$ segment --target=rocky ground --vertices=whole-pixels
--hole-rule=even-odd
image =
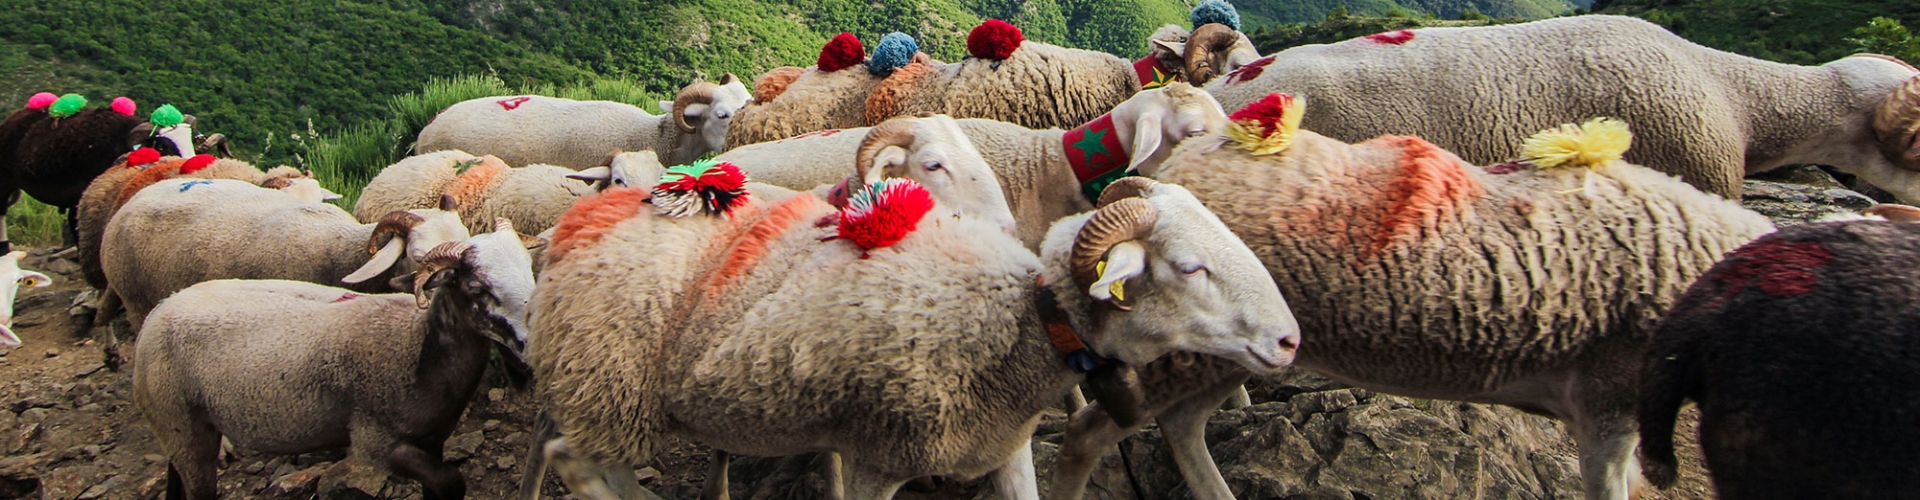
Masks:
[[[1296,372],[1251,383],[1255,406],[1216,414],[1208,425],[1208,441],[1221,470],[1240,498],[1369,500],[1431,498],[1580,499],[1577,453],[1562,424],[1503,407],[1405,398],[1344,387],[1308,373]],[[16,327],[27,344],[0,355],[0,498],[107,500],[158,498],[164,489],[165,464],[158,445],[131,400],[131,374],[106,370],[101,346],[106,330],[86,327],[92,298],[71,260],[45,249],[33,252],[24,266],[56,277],[53,287],[23,292],[16,305]],[[342,461],[342,452],[276,457],[241,450],[223,471],[219,485],[224,498],[420,499],[418,485]],[[469,499],[510,498],[523,472],[534,407],[524,394],[510,392],[497,379],[481,390],[447,449],[469,482]],[[1817,169],[1801,167],[1747,183],[1747,205],[1785,224],[1806,222],[1832,213],[1864,209],[1875,201]],[[1124,442],[1102,462],[1087,495],[1096,500],[1177,499],[1189,496],[1163,442],[1152,428]],[[734,499],[819,499],[825,483],[815,456],[735,460],[730,473]],[[708,466],[704,449],[684,445],[639,471],[644,485],[668,500],[697,499]],[[1692,438],[1694,412],[1682,414],[1682,484],[1668,491],[1644,490],[1641,498],[1707,498],[1712,496]],[[937,480],[916,485],[899,496],[915,500],[993,497],[984,481]],[[1044,492],[1065,419],[1056,411],[1046,416],[1036,438],[1036,459]],[[557,479],[547,477],[544,498],[567,498]]]

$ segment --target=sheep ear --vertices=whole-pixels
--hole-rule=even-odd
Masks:
[[[540,237],[516,232],[524,247],[529,250],[537,249],[547,245],[548,241]]]
[[[682,113],[687,119],[694,119],[703,118],[707,113],[710,108],[709,104],[693,103],[688,105]]]
[[[401,275],[393,277],[388,280],[388,284],[391,289],[398,293],[412,293],[414,285],[414,276],[410,275]]]
[[[1150,55],[1158,59],[1167,60],[1165,59],[1180,60],[1185,51],[1185,43],[1160,40],[1151,40],[1150,47]]]
[[[1143,422],[1146,416],[1144,405],[1145,396],[1138,375],[1132,366],[1117,362],[1111,362],[1088,372],[1083,384],[1090,396],[1099,404],[1099,408],[1104,411],[1122,428],[1131,428]]]
[[[20,270],[21,276],[18,281],[19,285],[32,288],[42,288],[51,285],[51,279],[45,275],[34,271]]]
[[[886,171],[907,163],[908,151],[904,148],[897,146],[888,146],[876,154],[873,161],[874,167],[869,169],[863,183],[870,184],[886,179]]]
[[[611,168],[604,166],[599,166],[586,169],[570,174],[566,175],[567,178],[579,180],[590,183],[610,180],[612,173]]]
[[[720,85],[726,85],[731,84],[739,80],[734,74],[730,73],[725,73],[718,83]]]
[[[424,283],[425,288],[429,290],[440,288],[446,286],[452,281],[456,269],[448,268],[435,271]],[[418,294],[421,290],[414,290]]]
[[[363,282],[376,276],[392,267],[404,252],[406,243],[404,238],[396,237],[389,240],[372,258],[369,262],[343,279],[342,283],[355,284]]]
[[[139,124],[129,132],[128,141],[128,147],[134,147],[143,144],[147,139],[151,137],[154,131],[154,125],[149,122],[144,122]]]
[[[658,101],[659,107],[664,113],[671,113],[674,108],[674,101],[666,100],[668,101]]]
[[[1124,309],[1129,298],[1123,286],[1127,280],[1145,274],[1145,248],[1137,242],[1127,241],[1115,245],[1108,253],[1106,259],[1099,264],[1100,279],[1089,286],[1089,294],[1097,300],[1113,302]]]
[[[1135,120],[1133,134],[1131,141],[1131,158],[1128,168],[1128,172],[1134,172],[1142,164],[1152,157],[1162,145],[1164,136],[1162,124],[1164,113],[1157,111],[1151,111],[1143,114]]]

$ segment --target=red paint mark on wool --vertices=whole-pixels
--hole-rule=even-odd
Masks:
[[[467,162],[476,162],[465,167],[465,171],[459,174],[445,188],[444,193],[453,197],[463,216],[467,213],[475,213],[479,210],[483,200],[490,188],[508,172],[510,167],[501,160],[491,155],[487,155]],[[457,164],[456,169],[460,168]]]
[[[841,129],[827,129],[825,130],[814,131],[792,137],[791,139],[799,139],[813,137],[827,137],[841,132]]]
[[[504,110],[510,111],[531,100],[531,97],[521,96],[497,101],[497,104],[501,106]]]
[[[1397,238],[1418,235],[1422,230],[1437,228],[1442,218],[1457,212],[1464,205],[1485,192],[1446,151],[1420,138],[1407,136],[1389,136],[1381,139],[1403,151],[1396,165],[1399,170],[1379,201],[1383,206],[1385,213],[1380,222],[1367,256],[1377,256]]]
[[[1269,56],[1255,60],[1227,74],[1225,84],[1231,84],[1249,81],[1258,78],[1263,72],[1265,67],[1271,64],[1275,60],[1276,56]]]
[[[718,236],[725,238],[736,238],[721,265],[710,274],[702,289],[708,299],[716,298],[732,283],[755,268],[766,256],[769,245],[780,238],[799,223],[822,209],[814,196],[803,194],[793,197],[773,208],[767,216],[754,224],[743,233],[730,231]]]
[[[361,295],[351,292],[346,292],[340,297],[331,302],[336,303],[345,302],[351,300],[361,297]]]
[[[996,19],[989,19],[971,30],[967,39],[967,48],[971,57],[993,60],[1003,60],[1009,57],[1025,39],[1021,30],[1012,24]]]
[[[122,206],[140,190],[166,179],[177,177],[186,160],[178,158],[163,158],[157,164],[137,172],[123,184],[121,190],[116,198],[113,206],[116,208]]]
[[[1379,33],[1365,36],[1364,38],[1371,41],[1384,44],[1401,45],[1411,41],[1415,36],[1414,32],[1410,30],[1399,30],[1399,31]]]
[[[551,262],[558,262],[573,250],[593,246],[619,223],[632,218],[644,207],[651,194],[648,190],[630,187],[616,187],[579,200],[562,215],[556,225],[552,241],[546,253]]]
[[[856,36],[848,32],[843,32],[830,40],[822,49],[815,64],[820,72],[835,72],[864,62],[865,48]]]
[[[1729,253],[1724,261],[1729,264],[1714,276],[1715,282],[1724,287],[1724,297],[1732,297],[1752,285],[1766,293],[1778,297],[1791,297],[1810,292],[1818,281],[1818,271],[1833,258],[1832,252],[1819,243],[1811,241],[1789,241],[1773,239],[1753,243]]]

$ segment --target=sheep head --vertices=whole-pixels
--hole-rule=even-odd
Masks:
[[[1915,75],[1887,96],[1876,110],[1873,123],[1873,128],[1883,153],[1889,161],[1906,170],[1920,171],[1920,75]]]
[[[1223,24],[1213,23],[1198,27],[1184,46],[1184,72],[1188,82],[1194,85],[1203,85],[1215,77],[1232,71],[1259,58],[1258,52],[1250,40],[1242,34]]]
[[[853,180],[863,185],[870,185],[888,178],[910,178],[923,186],[936,200],[960,213],[996,222],[1009,234],[1014,234],[1015,221],[998,178],[953,118],[943,115],[924,115],[915,117],[896,117],[871,128],[857,150]]]
[[[44,274],[19,268],[20,261],[27,255],[23,251],[13,251],[0,257],[0,348],[10,348],[19,347],[23,343],[13,330],[13,303],[21,287],[36,288],[48,286],[52,280]]]
[[[1218,102],[1208,93],[1186,83],[1176,82],[1163,87],[1139,92],[1114,108],[1109,114],[1118,131],[1121,124],[1130,124],[1131,137],[1121,138],[1131,160],[1127,170],[1150,176],[1156,173],[1158,167],[1178,145],[1189,139],[1214,135],[1225,130],[1229,122],[1226,114]]]
[[[154,148],[165,156],[192,157],[196,155],[193,130],[196,120],[192,115],[182,115],[182,121],[175,125],[156,128],[155,124],[148,122],[138,124],[129,132],[128,141],[129,147],[143,147]],[[220,135],[221,141],[216,146],[224,145],[225,137]]]
[[[692,152],[691,157],[707,151],[724,150],[727,129],[734,114],[754,100],[753,95],[739,79],[730,73],[725,75],[717,82],[695,82],[683,88],[673,101],[662,101],[662,109],[669,109],[676,126],[682,134],[698,135],[707,150]]]
[[[596,193],[614,187],[649,187],[657,181],[664,172],[666,168],[654,151],[649,149],[637,152],[627,152],[615,150],[597,166],[567,175],[568,178],[584,181],[591,185]]]
[[[458,208],[451,197],[442,195],[439,209],[421,209],[389,212],[376,223],[369,239],[370,260],[360,268],[342,279],[342,283],[357,284],[382,274],[400,263],[400,257],[405,253],[411,262],[422,262],[429,250],[445,242],[466,240],[469,234],[458,213]]]
[[[457,320],[486,320],[469,323],[463,329],[479,332],[498,343],[518,358],[527,339],[527,320],[530,300],[535,286],[532,268],[532,259],[525,236],[516,232],[508,219],[495,219],[496,231],[461,240],[441,243],[426,253],[412,276],[403,276],[395,280],[410,280],[417,306],[424,309],[446,296],[441,290],[450,290],[456,298],[450,308]]]
[[[1273,373],[1291,363],[1300,338],[1299,326],[1271,277],[1254,253],[1186,189],[1140,177],[1118,179],[1103,192],[1097,209],[1091,214],[1061,219],[1050,232],[1042,251],[1050,262],[1065,261],[1065,269],[1050,267],[1049,282],[1062,277],[1073,290],[1060,292],[1063,305],[1074,304],[1077,329],[1096,352],[1132,365],[1145,364],[1171,352],[1190,352],[1234,360],[1255,373]]]

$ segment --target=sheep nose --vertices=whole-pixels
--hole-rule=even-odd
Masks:
[[[1299,339],[1297,334],[1288,334],[1280,337],[1278,344],[1281,350],[1289,352],[1292,352],[1297,350],[1299,346]]]

